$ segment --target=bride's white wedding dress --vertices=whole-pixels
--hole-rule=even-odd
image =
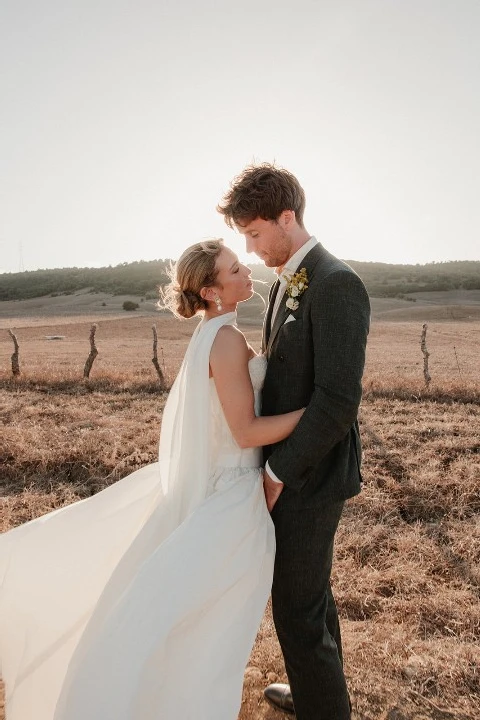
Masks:
[[[209,351],[221,325],[236,322],[231,312],[207,322],[202,321],[196,329],[164,410],[158,463],[144,467],[96,495],[21,526],[0,537],[0,668],[6,684],[6,718],[15,720],[236,720],[240,706],[244,669],[269,596],[274,562],[274,530],[263,496],[259,449],[241,450],[233,438],[224,417],[213,381],[208,378]],[[265,372],[265,359],[259,356],[248,363],[257,401]]]

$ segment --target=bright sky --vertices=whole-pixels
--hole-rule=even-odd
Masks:
[[[207,236],[222,236],[244,260],[242,239],[226,227],[214,208],[234,176],[251,161],[276,161],[296,174],[307,193],[306,226],[333,253],[345,259],[411,263],[460,259],[480,259],[480,41],[480,1],[472,0],[137,0],[3,0],[0,12],[1,111],[0,144],[1,158],[0,271],[73,266],[94,266],[178,256],[185,247]]]

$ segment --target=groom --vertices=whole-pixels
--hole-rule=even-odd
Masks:
[[[350,267],[330,254],[303,226],[305,195],[297,179],[290,172],[268,164],[247,167],[233,182],[218,208],[228,226],[244,234],[247,252],[255,252],[268,267],[276,268],[278,279],[272,286],[263,331],[263,349],[269,361],[262,395],[262,412],[269,416],[305,406],[307,410],[289,439],[265,448],[264,490],[275,526],[277,546],[272,594],[273,615],[290,685],[274,684],[265,689],[265,697],[273,706],[302,720],[347,720],[352,716],[343,668],[341,638],[337,612],[330,585],[334,538],[345,501],[360,492],[361,447],[357,419],[370,315],[369,299],[363,284]]]

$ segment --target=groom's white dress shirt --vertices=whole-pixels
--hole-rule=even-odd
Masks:
[[[280,282],[276,297],[271,319],[271,327],[273,327],[276,315],[284,298],[284,295],[287,283],[287,278],[295,273],[303,260],[310,251],[317,243],[316,238],[312,236],[306,243],[299,248],[286,263],[281,270],[277,269],[278,278]],[[273,481],[280,483],[283,482],[272,471],[267,460],[265,470]]]

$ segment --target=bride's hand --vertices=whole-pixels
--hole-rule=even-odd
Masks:
[[[284,486],[284,483],[273,481],[268,474],[265,469],[263,472],[263,484],[267,507],[270,513],[271,512],[283,490]]]

